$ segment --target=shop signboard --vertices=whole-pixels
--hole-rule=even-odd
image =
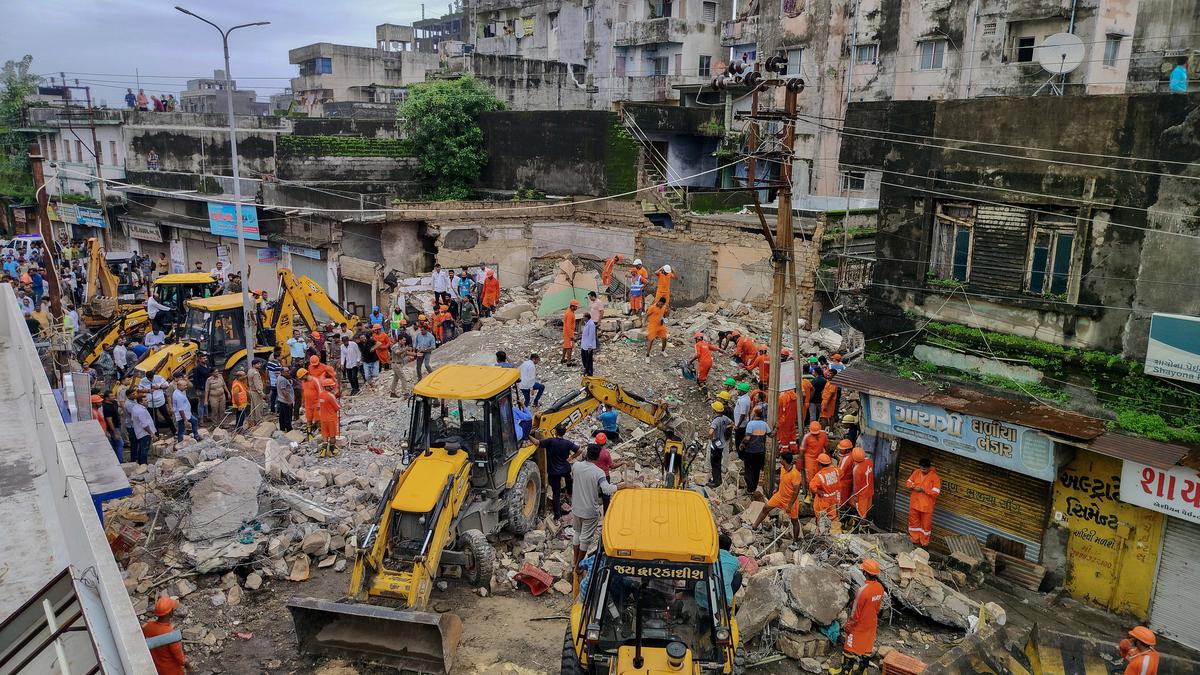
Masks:
[[[129,235],[134,238],[140,240],[161,243],[163,241],[160,228],[158,225],[127,221],[123,221]]]
[[[276,263],[280,261],[280,250],[275,248],[261,248],[257,250],[257,262],[261,264],[270,263]]]
[[[300,246],[285,243],[280,247],[283,252],[312,259],[321,259],[321,252],[317,249]]]
[[[865,427],[939,449],[958,455],[1047,481],[1055,480],[1059,464],[1052,439],[1037,430],[1009,423],[949,411],[937,406],[895,400],[873,394],[864,396]]]
[[[236,212],[233,204],[217,203],[209,202],[208,207],[209,221],[211,233],[218,236],[237,238]],[[248,240],[259,240],[260,236],[257,210],[256,206],[243,204],[241,208],[242,220],[242,230],[244,238]]]
[[[76,213],[76,208],[75,204],[61,203],[54,207],[51,218],[53,220],[68,224],[78,224]]]
[[[1200,524],[1200,472],[1183,466],[1175,466],[1165,470],[1127,460],[1123,462],[1120,486],[1120,496],[1122,501]]]
[[[77,224],[91,227],[102,228],[107,227],[101,209],[79,205],[75,205],[75,211]]]
[[[1151,319],[1144,370],[1145,374],[1196,383],[1200,382],[1200,317],[1196,317],[1161,313],[1154,313]]]

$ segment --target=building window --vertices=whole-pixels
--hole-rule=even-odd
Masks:
[[[944,60],[946,40],[928,40],[920,42],[920,69],[925,70],[937,70],[944,68]]]
[[[1106,38],[1103,60],[1103,65],[1109,67],[1115,67],[1119,52],[1123,36],[1115,34],[1108,34]]]
[[[79,140],[75,140],[75,152],[76,162],[81,163],[84,161],[83,157],[82,146],[82,142]]]
[[[103,165],[103,150],[102,145],[100,141],[96,141],[95,146],[95,160],[97,165]]]
[[[653,60],[654,75],[659,76],[668,74],[669,64],[669,57],[655,57]]]
[[[626,69],[627,57],[623,56],[617,56],[615,59],[615,69],[614,74],[618,77],[624,77],[626,74]]]
[[[790,49],[786,51],[787,61],[785,74],[790,75],[798,75],[802,72],[803,52],[801,47],[796,49]]]
[[[934,279],[951,280],[965,282],[969,280],[975,213],[974,206],[939,204],[935,215],[930,260],[930,273]]]
[[[878,48],[878,44],[865,44],[863,45],[856,45],[855,50],[854,59],[856,64],[873,64],[877,63]]]
[[[549,19],[550,27],[551,31],[558,31],[559,13],[557,12],[549,12]]]
[[[1028,63],[1034,61],[1034,53],[1036,37],[1018,37],[1015,43],[1015,53],[1014,60],[1019,63]]]
[[[682,61],[683,57],[682,52],[674,55],[674,74],[681,77],[683,68],[682,67]]]
[[[311,59],[300,64],[300,76],[308,76],[322,74],[332,74],[332,62],[331,58],[325,57]]]
[[[1066,299],[1069,287],[1076,234],[1074,219],[1068,216],[1053,216],[1046,214],[1038,214],[1030,240],[1029,263],[1027,279],[1027,291],[1034,295],[1057,296]]]
[[[57,144],[52,136],[47,136],[46,140],[45,145],[48,149],[49,155],[51,161],[57,161]]]
[[[71,162],[71,154],[70,141],[65,138],[62,140],[63,158],[63,162]]]
[[[990,22],[985,22],[983,25],[983,29],[982,34],[985,36],[995,35],[997,28],[997,21],[992,21]]]
[[[711,76],[711,71],[712,57],[707,55],[699,55],[698,76],[703,77],[707,77]]]
[[[715,23],[717,20],[717,2],[704,1],[702,7],[702,21],[706,23]]]
[[[619,3],[617,7],[617,22],[626,22],[628,19],[628,3]]]
[[[117,166],[118,164],[116,141],[109,141],[110,158],[110,162],[112,166]]]
[[[841,173],[841,187],[842,191],[859,192],[865,190],[865,183],[866,177],[865,172],[857,171],[849,171]]]

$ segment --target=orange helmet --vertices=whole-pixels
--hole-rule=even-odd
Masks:
[[[864,449],[861,447],[856,447],[852,449],[851,455],[852,461],[857,462],[855,463],[865,461],[866,457]]]
[[[442,311],[447,311],[448,309],[448,305],[442,304],[443,305],[439,305],[439,310]]]
[[[1136,626],[1129,631],[1129,635],[1135,639],[1145,644],[1152,646],[1156,645],[1156,635],[1151,630],[1144,626]]]
[[[310,335],[315,338],[319,338],[320,337],[320,333],[318,331],[314,330],[312,331],[311,331]]]
[[[702,340],[703,338],[703,334],[698,331],[694,333],[694,340]]]
[[[874,576],[878,576],[881,572],[879,564],[875,559],[864,559],[860,565],[860,568],[865,572]]]
[[[820,432],[822,428],[819,422],[814,421],[810,423],[809,427],[809,431],[813,433]]]
[[[425,314],[419,314],[418,317],[418,321],[425,321],[427,320]]]
[[[316,355],[312,355],[309,359],[309,363],[314,366],[320,363],[320,358]]]
[[[174,598],[164,595],[157,599],[154,606],[154,612],[156,616],[161,617],[169,615],[177,608],[178,604]]]
[[[103,401],[103,397],[98,394],[93,394],[90,399],[92,404],[101,404]]]
[[[382,325],[377,323],[375,324],[371,327],[375,330],[380,330],[382,329]]]
[[[825,453],[821,453],[817,459],[819,464],[824,465],[828,465],[832,464],[832,460],[829,455]]]
[[[329,378],[322,378],[321,383],[323,388],[332,390],[337,386],[333,379]]]
[[[579,307],[580,305],[579,301],[576,299],[572,299],[569,304],[572,307]]]
[[[848,439],[843,439],[838,443],[837,448],[840,450],[848,450],[853,447],[853,443]]]
[[[605,445],[607,442],[607,436],[604,432],[600,432],[595,435],[594,442],[598,445]]]
[[[791,351],[787,348],[782,348],[781,351],[781,355],[784,357],[788,357],[791,355]]]
[[[842,360],[842,356],[839,354],[834,353],[831,357],[830,357],[832,361],[836,362],[840,362]]]

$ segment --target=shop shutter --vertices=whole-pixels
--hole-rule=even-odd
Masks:
[[[1171,638],[1193,649],[1200,649],[1200,622],[1197,618],[1197,609],[1200,605],[1200,554],[1200,525],[1169,516],[1166,525],[1159,568],[1150,617],[1150,627],[1160,634]]]
[[[947,533],[973,535],[985,544],[989,533],[1024,543],[1026,560],[1039,561],[1041,538],[1046,524],[1053,483],[1041,480],[908,441],[901,440],[895,504],[895,530],[906,529],[909,492],[904,485],[908,477],[916,469],[921,458],[928,457],[933,463],[942,481],[942,493],[936,503],[933,532],[935,545],[940,546],[939,540]]]

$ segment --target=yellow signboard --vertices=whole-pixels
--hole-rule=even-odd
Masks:
[[[1063,521],[1070,530],[1067,554],[1068,568],[1066,586],[1072,596],[1108,609],[1142,618],[1147,617],[1163,530],[1163,515],[1158,513],[1120,501],[1121,460],[1079,450],[1074,460],[1060,471],[1053,494],[1055,517]]]

